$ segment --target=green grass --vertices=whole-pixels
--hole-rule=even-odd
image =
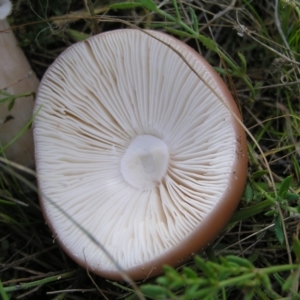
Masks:
[[[82,1],[56,0],[48,2],[31,0],[27,2],[15,1],[14,11],[9,20],[14,27],[14,31],[34,70],[40,78],[55,58],[70,45],[95,33],[126,27],[150,28],[165,31],[181,39],[201,53],[221,75],[229,87],[243,113],[243,120],[248,132],[249,171],[247,185],[238,209],[220,236],[203,253],[177,270],[167,266],[162,276],[132,285],[109,281],[88,273],[77,265],[59,248],[47,227],[39,207],[34,174],[27,174],[22,167],[8,165],[0,160],[0,294],[3,299],[140,299],[260,299],[300,299],[299,285],[300,269],[300,244],[299,240],[300,224],[300,72],[300,1],[197,1],[166,1],[165,5],[160,5],[162,1],[141,0],[131,1],[88,1],[88,11]],[[16,98],[7,95],[2,106]]]

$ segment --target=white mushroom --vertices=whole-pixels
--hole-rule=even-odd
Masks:
[[[38,87],[39,82],[32,70],[23,52],[19,46],[15,37],[6,19],[6,17],[10,14],[12,6],[10,1],[6,0],[0,0],[0,89],[0,102],[9,95],[15,96],[25,94],[35,93]],[[11,110],[9,107],[10,103],[6,102],[0,105],[0,148],[12,144],[6,150],[4,155],[9,159],[26,166],[32,167],[34,164],[34,155],[32,129],[26,130],[26,125],[31,121],[34,104],[34,96],[17,98]],[[11,143],[20,133],[23,129],[24,131],[17,140]]]
[[[61,245],[70,256],[81,265],[100,275],[115,279],[121,278],[115,265],[90,239],[47,200],[49,198],[81,225],[101,243],[123,269],[135,280],[156,275],[161,272],[163,264],[179,265],[192,254],[206,246],[221,230],[232,214],[242,193],[245,181],[247,161],[245,132],[230,112],[240,116],[234,101],[224,83],[207,62],[193,50],[181,42],[167,35],[155,31],[119,30],[98,35],[70,47],[55,61],[45,74],[38,91],[36,109],[41,108],[35,120],[34,131],[38,180],[42,195],[41,202],[47,222]],[[177,50],[204,80],[199,79],[182,58],[167,45]]]

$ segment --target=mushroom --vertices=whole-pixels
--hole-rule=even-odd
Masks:
[[[178,266],[207,245],[218,235],[236,208],[244,187],[247,167],[246,139],[236,104],[224,83],[202,56],[180,41],[161,32],[126,29],[102,33],[70,47],[60,55],[44,75],[38,91],[35,109],[39,111],[34,122],[34,133],[38,182],[41,194],[40,200],[47,223],[62,247],[78,264],[101,276],[116,280],[121,279],[118,265],[134,280],[159,275],[164,264]],[[73,223],[78,224],[109,252],[113,261],[99,248],[85,232]],[[68,218],[61,211],[65,212],[72,218]]]
[[[10,1],[6,0],[0,0],[0,56],[1,60],[0,69],[0,102],[10,95],[17,96],[26,94],[30,96],[15,98],[14,105],[10,108],[11,102],[6,102],[2,103],[0,109],[0,148],[5,147],[4,155],[9,159],[26,166],[31,167],[34,165],[34,154],[32,129],[26,127],[31,121],[34,104],[34,94],[38,87],[39,82],[31,68],[28,61],[20,47],[18,46],[17,41],[6,19],[6,17],[10,14],[12,6]]]

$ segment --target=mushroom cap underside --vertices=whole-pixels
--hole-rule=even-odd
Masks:
[[[245,133],[239,121],[240,115],[233,99],[223,81],[200,55],[183,43],[163,33],[128,29],[100,34],[70,47],[55,61],[45,74],[38,91],[35,111],[39,110],[34,123],[37,172],[43,210],[49,226],[64,249],[75,261],[97,274],[113,279],[121,279],[118,266],[134,279],[146,278],[159,274],[163,264],[179,265],[194,253],[206,246],[222,229],[235,209],[243,190],[246,176],[247,158]],[[113,261],[92,241],[87,232],[111,254]],[[71,220],[58,210],[57,206],[71,216]],[[81,225],[85,231],[75,226],[73,221]]]

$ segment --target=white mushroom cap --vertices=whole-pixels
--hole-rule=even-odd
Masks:
[[[137,279],[153,276],[160,272],[163,264],[179,265],[191,254],[207,245],[220,231],[232,214],[242,193],[245,181],[247,161],[245,133],[231,113],[239,114],[231,95],[221,79],[201,56],[180,41],[159,32],[132,30],[118,30],[98,35],[70,47],[54,62],[43,78],[37,96],[36,109],[40,109],[34,124],[34,133],[39,187],[43,195],[41,201],[48,223],[61,245],[78,263],[96,273],[114,279],[121,278],[116,266],[89,238],[48,201],[47,196],[69,214],[100,242],[117,262],[133,279]],[[165,44],[171,45],[179,52],[204,80],[200,80],[178,54]]]

